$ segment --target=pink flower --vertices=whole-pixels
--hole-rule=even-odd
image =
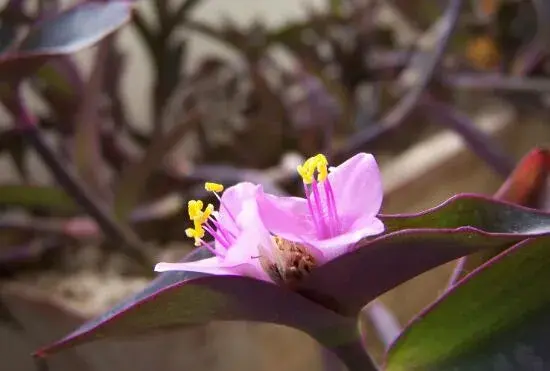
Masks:
[[[317,155],[307,160],[298,170],[303,179],[306,198],[290,197],[281,197],[267,194],[260,189],[257,196],[259,214],[265,227],[274,235],[289,241],[293,241],[305,247],[316,260],[318,264],[322,264],[353,249],[353,245],[363,238],[384,232],[384,224],[376,217],[381,207],[383,192],[378,166],[373,156],[365,153],[360,153],[349,159],[339,166],[328,170],[328,163],[324,155]]]
[[[244,182],[228,188],[221,197],[217,194],[223,190],[223,186],[215,183],[206,183],[205,188],[209,191],[213,191],[220,201],[220,211],[216,213],[212,204],[208,204],[204,210],[202,201],[194,200],[190,201],[188,205],[190,219],[193,221],[193,227],[186,230],[187,235],[195,240],[195,245],[204,247],[210,250],[214,255],[213,257],[193,262],[169,263],[158,263],[155,267],[155,271],[159,272],[170,271],[190,271],[218,275],[235,275],[246,276],[269,281],[271,280],[260,264],[258,246],[262,238],[270,238],[266,230],[256,224],[261,223],[257,215],[255,195],[259,186]],[[203,240],[206,231],[214,238],[213,244]]]

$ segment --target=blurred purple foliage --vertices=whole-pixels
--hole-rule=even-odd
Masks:
[[[450,0],[438,3],[420,0],[356,2],[331,1],[332,6],[324,10],[308,9],[307,17],[272,29],[259,22],[244,27],[231,20],[216,26],[197,20],[192,13],[202,5],[200,0],[183,0],[176,6],[168,1],[152,1],[153,18],[147,16],[136,2],[125,0],[82,0],[64,9],[57,0],[39,1],[34,8],[31,1],[9,0],[0,12],[0,100],[10,121],[0,131],[0,154],[8,157],[15,169],[14,182],[0,185],[0,229],[5,237],[0,248],[0,275],[11,278],[22,272],[49,269],[72,248],[94,243],[106,253],[121,253],[129,259],[135,274],[151,275],[155,257],[165,244],[185,240],[186,215],[180,208],[189,198],[206,197],[200,185],[210,179],[229,185],[251,180],[276,193],[295,193],[300,190],[292,154],[307,156],[323,152],[336,164],[361,151],[396,156],[432,133],[448,128],[461,135],[469,149],[504,179],[514,170],[514,159],[497,140],[481,131],[455,101],[455,94],[484,91],[519,109],[544,108],[550,86],[548,64],[550,10],[544,1],[487,1],[483,7],[474,1]],[[120,29],[133,27],[146,52],[154,80],[148,93],[152,116],[145,119],[149,131],[132,120],[129,101],[122,88],[122,78],[130,61],[120,44]],[[239,63],[210,54],[192,65],[189,36],[198,34],[215,40],[239,55]],[[36,153],[53,179],[47,184],[38,180],[29,160],[29,153]],[[91,72],[84,75],[74,54],[92,47]],[[29,103],[29,90],[48,108],[42,111]],[[365,300],[348,298],[354,315]],[[277,49],[291,57],[290,67],[277,58]],[[0,304],[0,319],[14,322]],[[462,250],[439,260],[439,264],[466,252]],[[422,272],[411,270],[401,274],[406,278]],[[342,287],[327,285],[334,295]],[[383,22],[382,12],[392,20]],[[502,199],[521,204],[520,199]]]

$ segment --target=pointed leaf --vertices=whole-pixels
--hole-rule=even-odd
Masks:
[[[62,190],[54,187],[30,185],[0,185],[0,206],[16,206],[28,208],[40,208],[62,212],[75,212],[77,209],[71,198]]]
[[[547,369],[541,365],[549,362],[548,349],[550,322],[548,314],[550,299],[548,292],[550,249],[550,237],[527,240],[504,252],[468,276],[409,324],[388,352],[386,371],[428,370],[488,370],[500,365],[497,369],[516,370]]]
[[[525,206],[548,210],[548,196],[546,192],[547,181],[550,170],[550,154],[547,150],[541,149],[535,149],[525,156],[516,167],[512,173],[495,194],[494,198]],[[467,274],[501,252],[501,249],[489,249],[463,258],[459,260],[456,266],[450,282],[451,286]]]
[[[330,342],[346,341],[337,336],[335,332],[342,327],[347,327],[354,322],[311,302],[297,294],[273,284],[244,277],[230,276],[211,276],[186,272],[168,272],[162,274],[146,289],[98,318],[87,323],[60,341],[38,351],[36,356],[43,356],[87,342],[106,337],[117,337],[170,328],[204,324],[214,321],[254,321],[276,323],[301,329],[315,337]],[[191,255],[189,260],[196,260],[211,256],[207,250],[198,249]]]
[[[345,326],[346,321],[355,321],[358,312],[365,304],[384,292],[427,270],[466,254],[486,248],[508,246],[527,237],[550,233],[550,214],[543,213],[473,195],[461,195],[453,198],[438,207],[423,213],[406,216],[383,216],[389,231],[407,227],[416,229],[393,232],[364,244],[361,248],[314,270],[298,290],[304,297],[278,286],[243,277],[209,276],[190,278],[189,273],[181,272],[161,275],[148,289],[115,308],[100,318],[84,326],[60,342],[40,351],[41,355],[101,337],[115,336],[204,323],[217,320],[242,320],[272,322],[298,328],[321,340],[326,340],[334,326]],[[349,315],[348,319],[335,313]]]
[[[75,62],[69,56],[64,56],[52,59],[36,71],[36,73],[30,81],[32,86],[48,104],[55,115],[60,126],[65,130],[73,126],[75,119],[75,115],[83,96],[84,90],[84,84],[79,70]]]
[[[363,306],[383,293],[412,278],[428,270],[463,256],[486,249],[504,249],[526,238],[550,233],[550,214],[537,211],[475,195],[458,195],[434,208],[418,214],[389,216],[381,216],[386,226],[388,234],[370,241],[363,242],[361,247],[353,252],[342,256],[313,271],[303,283],[300,291],[303,295],[320,302],[338,312],[346,315],[355,316]]]
[[[0,58],[0,77],[14,79],[16,80],[30,74],[50,58],[61,55],[71,54],[94,44],[109,34],[115,31],[130,19],[132,6],[130,1],[87,1],[77,5],[55,16],[46,19],[33,27],[17,49],[9,51]]]

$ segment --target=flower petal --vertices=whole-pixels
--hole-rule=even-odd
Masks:
[[[293,197],[281,197],[268,194],[261,189],[257,194],[257,202],[259,215],[266,228],[272,233],[281,237],[294,241],[299,241],[310,238],[314,238],[315,234],[315,229],[313,225],[306,200],[301,198]]]
[[[156,264],[155,269],[156,272],[175,271],[187,271],[204,273],[216,275],[242,275],[238,273],[237,265],[233,264],[224,265],[222,260],[218,256],[192,262],[170,263],[163,262]]]
[[[238,233],[238,229],[233,218],[236,218],[242,210],[244,203],[248,200],[255,200],[255,195],[259,186],[249,182],[241,182],[225,190],[221,197],[221,201],[222,205],[220,205],[218,219],[219,223],[236,235]]]
[[[334,192],[337,208],[339,214],[353,217],[374,216],[378,214],[382,203],[383,193],[380,172],[375,159],[371,154],[363,153],[359,153],[338,166],[332,169],[328,176],[331,185]]]
[[[323,260],[321,263],[327,262],[352,250],[355,243],[366,237],[376,235],[382,233],[385,229],[384,225],[380,219],[369,216],[363,216],[355,221],[348,231],[333,238],[315,241],[310,241],[312,244],[323,252]]]

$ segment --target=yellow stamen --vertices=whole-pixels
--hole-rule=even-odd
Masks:
[[[190,200],[188,203],[188,211],[190,219],[193,220],[200,216],[202,214],[203,202],[200,200]]]
[[[297,170],[299,174],[302,178],[305,184],[311,184],[314,180],[315,172],[317,172],[317,181],[321,182],[325,180],[328,174],[328,161],[324,155],[318,153],[318,155],[308,158],[303,164],[298,166]]]
[[[205,233],[204,229],[203,229],[201,224],[195,221],[194,224],[194,228],[187,228],[185,231],[187,237],[192,238],[195,240],[194,245],[196,246],[200,246],[203,237],[204,237]]]
[[[188,211],[190,219],[193,221],[194,227],[192,228],[187,228],[185,231],[187,237],[195,239],[195,246],[200,246],[202,238],[204,237],[205,233],[203,226],[208,220],[214,211],[214,207],[212,204],[208,204],[204,210],[202,210],[204,205],[202,201],[198,200],[190,200],[188,203]]]
[[[204,211],[195,219],[196,221],[200,222],[201,225],[207,222],[214,210],[214,206],[212,204],[208,204]]]
[[[204,186],[206,191],[211,192],[219,193],[223,191],[224,190],[224,186],[222,184],[211,182],[206,182]]]
[[[321,182],[325,180],[328,174],[328,162],[327,158],[323,155],[319,153],[316,157],[316,169],[318,173],[317,179],[320,183]]]

